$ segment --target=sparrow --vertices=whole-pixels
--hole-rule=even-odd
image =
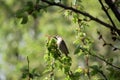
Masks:
[[[67,56],[68,56],[69,52],[64,40],[63,41],[62,37],[58,36],[53,37],[57,40],[57,43],[56,43],[58,47],[59,50]]]

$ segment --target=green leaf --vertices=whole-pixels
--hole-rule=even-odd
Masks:
[[[32,7],[33,7],[33,2],[32,1],[28,1],[27,4],[27,6]]]
[[[94,65],[92,66],[89,67],[95,70],[99,70],[99,69],[98,65]]]
[[[99,70],[99,69],[98,65],[94,65],[92,66],[89,67],[93,69],[91,72],[92,77],[93,76],[97,74]]]
[[[34,11],[34,13],[33,11],[31,15],[35,18],[37,18],[37,11]]]
[[[23,9],[21,9],[17,11],[16,14],[17,19],[18,18],[22,18],[24,15],[25,10]]]
[[[70,66],[64,66],[63,71],[65,74],[69,74],[68,73],[70,70]]]
[[[33,79],[34,77],[35,76],[31,73],[29,73],[29,77]]]
[[[32,14],[33,11],[34,13],[34,5],[32,1],[28,1],[26,6],[24,8],[26,12],[27,10],[28,14]]]
[[[71,11],[67,11],[69,10],[65,11],[64,15],[67,17],[71,15]]]
[[[27,77],[28,74],[24,73],[23,72],[22,77],[23,79]]]
[[[79,77],[84,73],[84,70],[81,68],[77,68],[79,69],[75,70],[74,76]]]
[[[99,71],[94,70],[90,72],[92,76],[96,75],[98,72]]]
[[[28,16],[26,15],[25,14],[22,18],[22,20],[21,24],[26,24],[28,20]]]
[[[113,58],[111,58],[107,59],[108,62],[112,63],[113,62]]]
[[[80,45],[78,45],[75,50],[74,53],[74,54],[78,54],[80,51]]]

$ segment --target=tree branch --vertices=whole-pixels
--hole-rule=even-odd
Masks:
[[[100,57],[96,55],[91,53],[92,52],[89,52],[91,56],[95,57],[100,60],[105,62],[107,64],[115,68],[120,70],[120,67],[117,66],[112,64],[113,63],[111,63]]]
[[[90,51],[83,48],[80,48],[84,53],[85,51],[91,56],[96,58],[100,60],[113,67],[119,70],[120,70],[120,67],[117,66],[109,62],[103,58],[95,54]]]
[[[111,9],[115,15],[116,17],[119,21],[120,23],[120,10],[117,8],[112,0],[105,0],[106,3]]]
[[[108,12],[104,6],[101,0],[99,0],[100,4],[101,4],[102,8],[108,17],[111,22],[114,28],[115,27],[116,27],[113,21]]]
[[[51,6],[57,6],[63,8],[67,10],[70,10],[76,13],[78,13],[90,18],[92,20],[104,26],[117,32],[117,33],[120,37],[120,30],[118,28],[114,27],[107,23],[104,23],[106,22],[99,20],[101,19],[96,18],[91,15],[87,13],[76,9],[72,7],[66,6],[62,4],[54,2],[51,2],[47,0],[40,0],[50,5]]]

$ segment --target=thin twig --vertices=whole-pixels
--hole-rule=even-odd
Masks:
[[[109,43],[103,38],[102,34],[98,31],[97,32],[99,36],[99,40],[102,40],[104,42],[103,46],[106,46],[107,45],[111,47],[112,49],[113,47],[113,51],[120,50],[120,48],[116,47],[111,43]]]
[[[29,72],[30,74],[29,67],[29,60],[28,56],[27,56],[28,68],[28,80],[30,80],[30,77]]]
[[[107,64],[115,68],[120,70],[120,67],[117,66],[111,63],[100,57],[96,55],[91,53],[92,52],[89,52],[91,56],[95,57],[100,60],[105,62]]]
[[[96,18],[91,15],[87,13],[76,9],[72,7],[67,6],[60,3],[52,2],[51,2],[47,0],[40,0],[50,5],[51,6],[58,6],[67,10],[70,10],[76,13],[78,13],[90,18],[92,20],[102,25],[104,25],[104,26],[117,32],[117,33],[120,37],[120,30],[118,28],[114,27],[107,23],[104,23],[106,22],[99,20],[101,19]]]
[[[91,78],[89,68],[89,55],[86,55],[86,64],[88,71],[87,73],[89,80],[91,80]]]
[[[108,80],[106,76],[103,72],[104,71],[98,70],[97,71],[105,78],[103,79]]]

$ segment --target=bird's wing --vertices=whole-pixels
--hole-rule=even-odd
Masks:
[[[62,40],[60,45],[59,46],[60,49],[63,54],[64,52],[66,56],[67,56],[69,52],[67,47],[64,41]],[[64,46],[63,47],[63,45],[64,45]]]

